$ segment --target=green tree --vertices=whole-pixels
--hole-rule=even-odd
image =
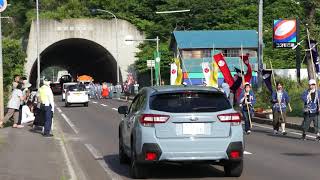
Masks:
[[[7,38],[3,40],[3,73],[4,81],[3,79],[4,85],[5,97],[7,97],[9,90],[10,92],[11,83],[13,80],[13,76],[16,75],[24,75],[24,69],[25,57],[26,57],[25,53],[22,48],[21,43],[21,42],[17,40],[7,39]]]

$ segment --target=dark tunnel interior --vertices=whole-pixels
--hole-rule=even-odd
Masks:
[[[96,82],[109,82],[115,84],[117,80],[116,69],[116,61],[112,55],[105,48],[98,44],[90,40],[74,38],[75,39],[69,39],[63,40],[53,44],[44,50],[40,55],[40,63],[41,71],[49,67],[54,66],[58,66],[68,70],[75,80],[77,76],[84,75],[89,75],[93,77]],[[32,84],[35,85],[37,80],[37,61],[35,61],[31,71],[29,79]],[[120,76],[121,79],[121,73]]]

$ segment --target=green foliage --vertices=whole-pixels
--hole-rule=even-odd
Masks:
[[[22,48],[20,41],[16,40],[8,39],[4,39],[3,42],[3,71],[4,95],[5,95],[4,102],[7,102],[7,98],[10,90],[11,84],[13,80],[13,76],[17,74],[18,75],[23,75],[24,71],[24,67],[25,59],[26,56]]]
[[[243,29],[258,29],[258,0],[216,0],[212,1],[196,0],[89,0],[40,0],[40,17],[60,20],[66,18],[96,18],[111,19],[112,17],[106,13],[91,14],[90,9],[95,8],[106,9],[116,14],[118,18],[126,20],[132,23],[145,34],[147,38],[154,38],[159,35],[160,41],[160,48],[162,56],[162,75],[164,79],[169,80],[169,63],[173,57],[168,47],[171,37],[172,30],[210,30],[214,29],[218,30]],[[285,18],[298,18],[301,22],[301,31],[300,35],[303,39],[306,33],[304,24],[309,22],[309,27],[313,38],[320,40],[320,0],[269,0],[264,2],[264,21],[263,34],[265,47],[264,50],[264,61],[269,67],[269,61],[273,62],[274,68],[291,68],[295,67],[295,52],[290,49],[272,49],[272,24],[274,19]],[[16,0],[10,2],[11,6],[2,14],[5,16],[11,16],[13,19],[4,23],[4,36],[16,39],[27,38],[31,22],[35,17],[36,13],[34,0]],[[155,42],[143,42],[140,46],[141,52],[137,53],[138,60],[135,64],[139,73],[146,73],[147,71],[145,60],[153,58],[153,52],[156,48]],[[191,11],[187,13],[171,14],[156,14],[155,11],[176,10],[178,9],[190,9]],[[301,51],[303,57],[305,51]]]
[[[24,71],[23,72],[24,68],[25,58],[26,56],[22,48],[20,41],[16,40],[8,39],[4,39],[3,42],[3,60],[4,80],[4,84],[6,88],[13,80],[13,76],[16,74],[23,75]]]

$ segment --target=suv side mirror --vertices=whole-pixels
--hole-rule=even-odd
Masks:
[[[118,113],[121,114],[122,114],[126,115],[128,112],[128,106],[120,106],[118,109]]]

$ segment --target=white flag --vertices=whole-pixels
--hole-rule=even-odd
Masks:
[[[176,63],[172,63],[171,65],[171,69],[170,74],[171,74],[170,79],[170,84],[172,85],[176,85],[177,73],[177,67]]]
[[[210,78],[211,72],[210,73],[211,69],[210,71],[210,66],[208,62],[204,62],[203,64],[202,62],[202,68],[205,79],[205,83],[209,86],[210,82]]]

